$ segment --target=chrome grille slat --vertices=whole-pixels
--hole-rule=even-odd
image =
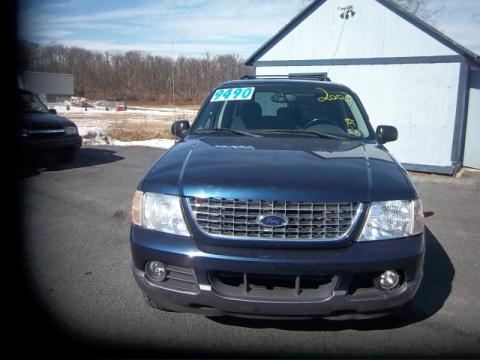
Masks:
[[[218,206],[198,205],[199,208],[203,208],[211,210],[214,209],[218,209],[219,211],[222,209],[234,209],[237,211],[241,210],[245,211],[260,210],[265,210],[265,207],[237,207],[232,205],[226,206]],[[288,207],[283,207],[274,207],[273,210],[282,211],[286,210],[289,211],[296,211],[294,212],[301,211],[309,212],[313,209],[303,207],[299,209],[297,206],[296,208]],[[327,211],[331,211],[336,212],[340,208],[345,211],[349,211],[351,209],[351,205],[350,204],[346,205],[339,206],[335,205],[335,207],[333,210],[331,207],[327,208]],[[314,208],[313,211],[324,211],[324,208]],[[269,210],[272,210],[271,206]]]
[[[353,203],[342,202],[336,203],[312,202],[253,200],[247,200],[216,198],[202,198],[188,197],[187,201],[196,224],[202,231],[210,235],[219,237],[226,236],[233,238],[271,239],[290,239],[337,240],[345,237],[351,230],[362,209],[362,204],[357,202]],[[289,219],[288,224],[280,227],[269,227],[256,223],[259,215],[281,215]]]
[[[65,129],[34,129],[32,130],[28,130],[28,133],[31,134],[35,135],[38,134],[61,134],[65,133]]]
[[[249,219],[246,218],[234,219],[224,217],[220,217],[214,216],[216,217],[206,219],[202,217],[197,217],[197,222],[222,223],[230,224],[236,223],[236,224],[240,223],[245,224],[256,224],[256,219],[258,216],[253,217]],[[303,218],[289,217],[291,220],[287,226],[292,225],[307,224],[312,226],[316,224],[324,224],[325,220],[336,221],[342,222],[343,221],[350,223],[353,218],[337,218],[339,219],[333,218],[329,219],[321,218]]]

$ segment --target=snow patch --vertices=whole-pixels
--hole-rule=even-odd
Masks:
[[[156,139],[137,141],[122,141],[114,139],[107,134],[104,128],[100,127],[79,127],[79,134],[83,139],[83,144],[88,145],[102,145],[125,146],[139,146],[152,147],[164,149],[168,149],[174,145],[175,141],[168,139]]]
[[[172,147],[175,143],[175,140],[165,139],[155,139],[149,140],[135,141],[131,141],[125,142],[113,139],[111,142],[111,145],[118,146],[138,146],[153,147],[157,148],[168,149]]]
[[[121,116],[126,115],[144,115],[167,116],[172,116],[174,115],[179,117],[186,116],[196,116],[197,110],[174,108],[165,108],[129,107],[125,110],[119,111],[115,111],[115,108],[110,108],[106,110],[107,107],[84,107],[69,105],[67,111],[67,105],[56,103],[48,103],[48,107],[55,109],[64,116],[68,117],[68,114],[82,115],[87,117],[91,114],[115,115],[115,113]]]
[[[48,103],[49,108],[55,108],[59,115],[67,117],[72,116],[71,120],[77,125],[79,134],[83,139],[83,144],[88,145],[140,146],[152,147],[164,149],[168,149],[174,145],[175,141],[170,139],[156,139],[137,141],[122,141],[115,139],[108,135],[107,128],[113,124],[117,124],[117,114],[119,127],[123,124],[153,123],[158,124],[165,122],[170,126],[172,118],[177,118],[194,117],[198,110],[174,108],[165,108],[143,107],[134,106],[123,111],[116,112],[114,107],[107,106],[98,102],[91,103],[97,106],[87,107],[87,108],[72,104],[68,102],[63,103]]]
[[[83,143],[87,145],[96,144],[111,144],[112,140],[103,127],[78,127],[79,134],[83,139]]]

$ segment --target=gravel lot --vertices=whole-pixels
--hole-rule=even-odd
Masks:
[[[284,357],[363,357],[367,356],[396,357],[480,357],[479,267],[480,241],[479,231],[480,173],[466,173],[460,178],[412,174],[427,213],[428,241],[424,282],[415,299],[414,310],[409,316],[401,319],[382,319],[353,322],[335,322],[323,320],[289,321],[246,320],[231,318],[211,319],[196,315],[162,312],[146,306],[133,279],[129,243],[129,214],[131,197],[138,181],[164,150],[138,147],[87,146],[82,148],[75,165],[59,168],[45,160],[46,168],[23,172],[23,198],[20,204],[24,215],[23,262],[29,272],[25,288],[30,289],[30,305],[19,315],[29,320],[28,333],[43,334],[43,338],[31,337],[31,346],[40,351],[54,352],[64,350],[68,354],[127,357],[153,354],[157,356]]]

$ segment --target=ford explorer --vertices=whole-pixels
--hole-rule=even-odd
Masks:
[[[425,247],[422,203],[405,170],[383,145],[397,139],[397,130],[390,126],[379,126],[374,130],[358,96],[346,86],[330,82],[326,77],[292,75],[283,77],[257,78],[249,76],[220,84],[206,99],[193,123],[178,121],[172,124],[172,133],[179,138],[177,143],[160,158],[140,182],[133,198],[131,240],[134,277],[151,306],[165,310],[198,313],[210,316],[224,315],[272,318],[310,318],[357,319],[377,317],[394,313],[412,300],[421,282]]]

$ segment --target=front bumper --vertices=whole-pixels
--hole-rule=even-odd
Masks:
[[[131,242],[134,276],[142,291],[148,295],[150,299],[163,308],[176,311],[199,313],[213,316],[225,314],[250,317],[311,317],[316,316],[342,318],[365,318],[383,315],[403,305],[411,300],[419,287],[423,274],[423,263],[425,246],[424,235],[386,241],[355,243],[342,248],[328,249],[253,249],[249,252],[244,249],[235,250],[230,247],[224,251],[198,246],[192,238],[170,235],[131,226]],[[212,285],[211,272],[235,272],[253,274],[298,275],[319,276],[330,273],[334,280],[320,297],[261,297],[239,296],[223,293]],[[192,269],[199,285],[196,291],[166,288],[161,284],[155,284],[147,280],[143,271],[146,261],[156,260],[169,265]],[[403,285],[391,291],[383,291],[374,287],[360,288],[352,292],[352,285],[357,277],[366,274],[378,274],[388,269],[394,269],[403,273]]]
[[[25,151],[34,151],[53,150],[69,148],[73,148],[77,149],[81,147],[82,143],[82,138],[78,135],[74,135],[70,136],[55,137],[35,138],[24,138],[20,139],[20,148]]]

